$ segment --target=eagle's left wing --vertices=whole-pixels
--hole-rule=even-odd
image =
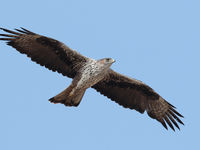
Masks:
[[[26,54],[29,58],[30,56],[31,60],[49,69],[49,70],[56,71],[61,74],[68,77],[73,78],[82,66],[80,66],[86,62],[88,58],[82,55],[71,49],[61,42],[58,41],[54,39],[37,34],[27,30],[23,28],[20,29],[22,30],[16,29],[19,32],[9,30],[2,28],[0,28],[2,30],[11,34],[0,34],[0,36],[3,36],[0,40],[4,40],[7,41],[7,44],[13,47],[18,51],[23,54]]]
[[[116,102],[126,108],[134,109],[140,112],[140,113],[144,113],[144,111],[147,111],[148,115],[152,118],[157,120],[158,121],[167,129],[167,127],[166,122],[174,131],[173,123],[179,130],[179,127],[176,121],[177,121],[182,124],[184,123],[179,119],[179,117],[183,117],[181,114],[176,111],[174,106],[169,103],[165,100],[151,88],[145,84],[140,81],[133,79],[127,77],[118,73],[117,73],[110,69],[108,75],[101,81],[96,84],[92,87],[105,96]]]

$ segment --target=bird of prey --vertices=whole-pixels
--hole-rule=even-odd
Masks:
[[[168,102],[152,89],[152,88],[140,81],[123,75],[114,71],[109,67],[116,61],[111,58],[104,58],[99,60],[95,60],[84,56],[73,50],[61,42],[51,38],[40,35],[23,28],[19,29],[14,29],[17,31],[12,31],[4,28],[0,28],[2,30],[9,34],[0,34],[1,37],[0,40],[4,40],[8,42],[6,43],[11,46],[21,53],[26,55],[31,58],[31,60],[55,72],[56,71],[64,76],[66,76],[73,79],[72,83],[63,91],[57,95],[48,100],[53,103],[60,103],[66,106],[78,106],[86,90],[91,87],[105,96],[114,101],[120,105],[126,108],[134,109],[141,113],[147,112],[150,117],[158,121],[168,130],[167,124],[175,131],[174,125],[180,130],[178,123],[183,124],[179,117],[184,117],[174,109],[176,108]]]

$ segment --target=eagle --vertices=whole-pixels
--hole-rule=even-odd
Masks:
[[[180,113],[176,111],[176,107],[168,102],[157,93],[150,87],[142,82],[138,80],[128,77],[116,72],[109,67],[116,61],[111,58],[105,58],[98,60],[93,59],[82,55],[76,51],[70,48],[61,42],[57,40],[44,36],[37,34],[26,29],[21,27],[20,29],[10,30],[4,28],[0,28],[3,31],[8,33],[6,34],[0,34],[1,37],[0,40],[7,41],[7,45],[11,46],[21,53],[26,55],[31,58],[31,60],[45,67],[54,72],[57,72],[65,76],[73,79],[71,84],[63,91],[57,95],[49,99],[49,101],[56,104],[59,103],[63,104],[66,106],[77,106],[79,105],[86,90],[91,87],[101,94],[114,101],[125,108],[133,109],[141,113],[147,112],[150,117],[158,121],[168,130],[168,126],[175,131],[175,126],[180,130],[178,123],[184,125],[180,118],[183,117]]]

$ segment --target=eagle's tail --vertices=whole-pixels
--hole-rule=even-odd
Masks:
[[[77,106],[79,105],[82,98],[86,90],[87,89],[81,90],[74,90],[76,89],[72,86],[74,85],[71,85],[63,91],[57,95],[53,97],[50,99],[48,100],[51,102],[57,104],[57,103],[61,103],[65,105],[66,106]]]

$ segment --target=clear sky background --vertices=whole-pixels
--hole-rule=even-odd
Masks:
[[[120,0],[101,0],[97,1],[91,0],[72,0],[42,1],[36,0],[32,1],[22,0],[13,1],[9,0],[4,1],[2,0],[0,12],[1,16],[0,21],[0,26],[5,28],[12,29],[20,27],[24,27],[34,32],[54,38],[65,43],[70,47],[87,56],[97,59],[105,57],[111,57],[116,59],[116,63],[111,67],[116,71],[134,78],[141,80],[150,86],[169,102],[176,106],[179,112],[185,116],[183,120],[185,126],[180,125],[181,130],[176,132],[165,130],[160,123],[153,119],[149,118],[147,114],[141,114],[133,110],[125,109],[114,102],[101,95],[92,89],[88,89],[79,107],[75,108],[70,108],[59,104],[55,105],[48,102],[48,99],[56,95],[64,89],[70,84],[71,80],[57,73],[53,73],[45,68],[38,65],[3,42],[0,43],[0,89],[1,93],[0,116],[0,150],[53,150],[57,149],[62,150],[94,150],[148,149],[161,150],[178,149],[199,149],[200,132],[199,128],[200,124],[199,113],[200,115],[199,80],[200,73],[199,69],[200,63],[200,23],[199,19],[200,13],[200,1],[196,0]]]

